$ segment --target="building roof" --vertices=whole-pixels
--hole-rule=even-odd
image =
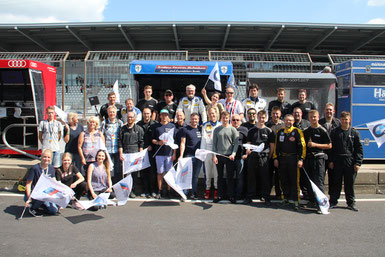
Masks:
[[[299,52],[324,55],[333,53],[346,54],[385,54],[385,25],[357,24],[291,23],[261,22],[97,22],[89,23],[60,23],[38,24],[0,24],[0,51],[21,52],[28,51],[68,51],[75,53],[84,54],[88,51],[119,50],[179,50],[198,51],[216,50],[249,51]]]

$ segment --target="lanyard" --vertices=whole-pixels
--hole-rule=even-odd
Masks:
[[[230,102],[226,104],[226,108],[227,110],[230,114],[230,116],[233,116],[235,111],[236,100],[232,101],[234,102]],[[230,111],[229,109],[230,106]]]

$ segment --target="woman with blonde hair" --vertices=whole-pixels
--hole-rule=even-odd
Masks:
[[[81,161],[84,166],[84,171],[87,173],[88,167],[91,163],[95,162],[96,153],[101,147],[102,143],[106,142],[102,133],[99,129],[99,118],[95,117],[96,116],[92,116],[87,119],[87,129],[81,132],[79,136],[78,143],[78,150],[81,160]]]

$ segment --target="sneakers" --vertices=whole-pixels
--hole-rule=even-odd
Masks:
[[[214,191],[214,198],[215,200],[218,196],[218,191],[216,188]]]
[[[280,204],[282,206],[287,206],[289,203],[290,202],[286,199],[283,199]]]
[[[206,199],[206,200],[210,198],[210,190],[206,190],[205,192],[204,199]]]
[[[149,199],[150,197],[151,199],[151,195],[147,193],[146,195],[145,193],[145,198]]]
[[[34,217],[42,217],[43,215],[37,210],[30,208],[29,209],[29,213]]]
[[[294,210],[299,210],[299,202],[298,201],[294,201]]]
[[[248,198],[246,198],[243,200],[243,204],[247,204],[245,205],[250,204],[252,203],[252,199]]]
[[[154,198],[157,199],[161,199],[161,194],[159,193],[157,194],[156,194]]]
[[[190,200],[198,200],[198,197],[196,195],[192,194],[190,198],[192,199]]]
[[[348,205],[348,209],[352,210],[353,211],[358,212],[359,211],[355,204],[354,203],[350,205]]]
[[[132,191],[129,196],[131,198],[136,198],[136,196]]]
[[[156,198],[157,194],[154,192],[150,195],[154,198]]]
[[[337,207],[337,204],[335,203],[330,203],[329,209],[333,209]]]
[[[213,202],[213,203],[217,203],[223,200],[221,197],[218,197],[214,199]]]

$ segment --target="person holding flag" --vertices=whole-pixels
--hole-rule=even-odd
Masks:
[[[346,201],[349,209],[354,211],[358,211],[355,201],[354,185],[358,170],[359,170],[363,160],[363,148],[359,132],[350,126],[351,116],[350,112],[343,111],[340,115],[341,126],[332,130],[330,137],[332,142],[331,157],[329,167],[333,169],[332,180],[333,184],[330,185],[330,208],[335,208],[338,202],[340,196],[342,185],[342,181],[344,178],[344,189]]]
[[[29,171],[27,178],[25,196],[24,198],[26,202],[25,205],[26,206],[30,205],[29,212],[32,216],[37,217],[42,216],[43,213],[54,215],[58,212],[58,208],[56,204],[45,201],[41,201],[32,199],[31,196],[32,191],[37,183],[42,173],[46,174],[54,179],[55,177],[55,172],[54,168],[51,164],[52,158],[52,151],[49,149],[45,149],[42,153],[41,158],[41,162],[32,166]],[[44,208],[41,211],[40,207]]]
[[[307,148],[306,150],[305,167],[309,177],[320,190],[324,193],[325,165],[325,159],[327,159],[327,155],[324,151],[332,148],[331,141],[326,129],[318,123],[319,119],[319,112],[316,110],[309,110],[308,116],[311,126],[304,130],[304,136]],[[306,177],[305,179],[310,183],[305,183],[308,192],[310,197],[309,205],[313,207],[317,206],[318,212],[320,212],[319,206],[316,203],[316,196],[311,193],[311,184]]]
[[[160,110],[160,124],[154,128],[153,134],[153,138],[152,143],[157,146],[156,157],[157,174],[158,192],[156,196],[157,200],[161,198],[162,186],[163,176],[166,172],[170,170],[173,165],[173,162],[176,158],[176,150],[174,150],[169,146],[167,141],[161,139],[162,135],[169,133],[172,133],[171,137],[174,138],[175,126],[173,123],[170,123],[169,112],[165,109]],[[166,196],[170,198],[170,188],[169,186]]]
[[[205,88],[204,87],[201,91],[202,94],[206,104],[206,108],[207,118],[209,119],[208,111],[210,108],[214,108],[217,114],[217,117],[220,117],[220,115],[224,110],[224,108],[222,104],[218,102],[220,98],[220,93],[215,91],[211,96],[211,100],[208,98],[207,93]]]
[[[135,112],[128,112],[127,115],[127,124],[121,127],[119,135],[118,145],[119,149],[119,153],[121,161],[124,161],[125,159],[123,154],[135,153],[139,152],[143,150],[144,142],[144,132],[143,128],[136,124],[135,125],[136,116]],[[134,185],[137,183],[137,171],[132,173]],[[130,197],[134,198],[136,196],[133,191],[135,190],[133,185]]]

